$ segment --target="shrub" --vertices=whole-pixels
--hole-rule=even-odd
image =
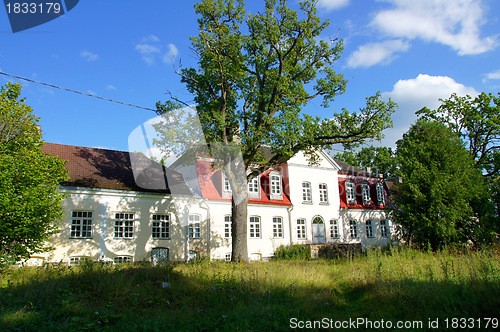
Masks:
[[[286,246],[282,245],[277,248],[274,254],[274,259],[281,260],[307,260],[311,259],[311,251],[309,246],[303,245],[288,245]]]

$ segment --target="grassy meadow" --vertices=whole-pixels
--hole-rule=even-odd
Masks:
[[[452,318],[469,318],[469,326],[486,328],[486,318],[500,318],[500,246],[479,251],[425,253],[413,250],[369,251],[367,255],[348,260],[291,260],[238,264],[204,261],[164,266],[130,265],[111,266],[88,262],[76,267],[58,266],[13,269],[1,272],[0,281],[0,330],[41,331],[49,330],[170,331],[217,331],[250,330],[254,331],[285,330],[294,327],[326,327],[309,324],[326,319],[340,322],[359,319],[373,321],[422,321],[424,329],[428,329],[429,320],[439,319],[439,330],[446,329],[445,318],[451,330]],[[486,329],[494,328],[492,319]],[[421,330],[416,324],[412,330]]]

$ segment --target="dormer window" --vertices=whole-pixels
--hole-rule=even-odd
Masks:
[[[282,187],[281,174],[277,171],[272,171],[269,176],[270,188],[270,198],[273,199],[282,199]]]
[[[226,175],[224,174],[226,173],[222,173],[223,175],[223,191],[226,192],[231,192],[230,184],[228,179]]]
[[[355,204],[356,202],[355,190],[355,186],[354,181],[350,180],[347,180],[345,183],[346,194],[347,204]]]
[[[379,206],[383,206],[385,203],[385,199],[384,194],[385,194],[384,190],[383,185],[382,183],[377,183],[376,188],[377,201]]]
[[[255,176],[255,177],[251,179],[248,183],[248,192],[250,197],[260,197],[260,185],[259,176]]]
[[[362,200],[363,205],[370,205],[371,201],[370,196],[370,188],[369,184],[365,182],[361,184],[361,188]]]

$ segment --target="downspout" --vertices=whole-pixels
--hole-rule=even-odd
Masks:
[[[210,260],[211,258],[211,243],[210,245],[211,237],[210,233],[211,229],[211,222],[210,207],[207,202],[207,199],[203,199],[203,203],[205,204],[207,212],[207,253]]]
[[[289,245],[292,245],[293,243],[292,226],[292,222],[291,213],[294,207],[293,203],[289,208],[287,208],[288,213],[289,225],[289,235],[290,241]]]

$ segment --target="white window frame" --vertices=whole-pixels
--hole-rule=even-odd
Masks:
[[[303,203],[312,203],[312,194],[311,183],[309,182],[302,182],[302,195]]]
[[[388,220],[383,219],[385,220],[380,220],[380,222],[381,236],[385,238],[389,237],[389,229]]]
[[[69,265],[72,266],[80,265],[84,260],[87,260],[91,258],[87,256],[71,256],[73,257],[69,257]]]
[[[276,216],[274,217],[273,218],[273,238],[280,238],[280,239],[284,237],[283,226],[283,218],[280,216]]]
[[[253,239],[260,238],[261,238],[261,220],[260,216],[250,216],[249,219],[249,237]]]
[[[258,176],[256,176],[249,181],[248,182],[248,189],[249,197],[259,198],[260,196],[260,177]]]
[[[355,188],[355,184],[353,180],[348,179],[345,183],[346,196],[347,204],[356,204],[356,197]]]
[[[297,239],[300,240],[305,240],[307,239],[306,224],[306,219],[304,218],[298,218],[296,222],[297,226],[296,230],[297,232]]]
[[[129,255],[121,255],[113,258],[113,264],[117,265],[120,264],[129,264],[133,263],[133,257]]]
[[[201,215],[197,214],[189,214],[188,219],[188,237],[191,239],[200,239],[201,237]]]
[[[127,212],[116,212],[114,220],[114,239],[133,239],[135,232],[135,213]]]
[[[355,220],[351,219],[350,221],[349,219],[349,231],[350,237],[354,239],[357,238],[358,238],[357,224]]]
[[[231,238],[232,236],[232,216],[230,215],[225,215],[224,218],[224,238]]]
[[[366,223],[366,234],[367,238],[372,238],[374,237],[373,232],[373,224],[372,220],[367,220]]]
[[[70,238],[75,239],[85,239],[92,238],[93,215],[93,211],[72,211],[71,219],[70,234]]]
[[[171,222],[170,215],[168,214],[152,214],[151,219],[152,238],[155,239],[170,239],[170,230]]]
[[[276,171],[273,171],[269,173],[269,186],[270,198],[273,199],[282,199],[283,197],[282,182],[282,176],[280,172]]]
[[[362,199],[363,205],[370,205],[371,203],[370,187],[369,183],[365,182],[364,181],[361,185],[361,189]]]
[[[330,236],[332,239],[336,239],[340,238],[338,220],[336,219],[331,219],[330,222]]]
[[[377,202],[379,206],[383,206],[385,203],[385,192],[382,183],[377,183],[376,187],[377,201]]]
[[[319,187],[319,194],[320,204],[327,204],[329,203],[328,196],[328,187],[326,183],[320,183],[318,187]]]

